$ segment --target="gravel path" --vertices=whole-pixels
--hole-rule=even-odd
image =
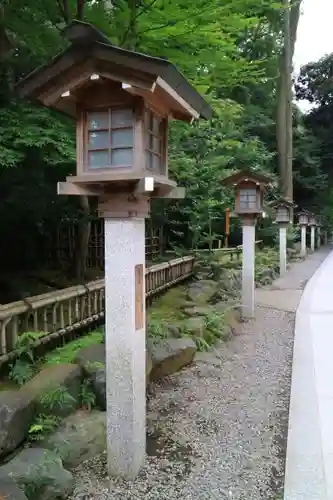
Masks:
[[[149,397],[148,410],[148,454],[145,467],[135,481],[109,480],[106,473],[106,455],[82,464],[74,472],[77,486],[71,500],[189,500],[193,499],[202,500],[280,500],[282,491],[289,401],[294,323],[294,314],[280,310],[258,307],[256,320],[240,325],[239,330],[230,342],[218,345],[212,353],[200,353],[194,365],[154,386]]]

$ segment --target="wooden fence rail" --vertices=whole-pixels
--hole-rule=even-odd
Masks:
[[[47,343],[51,340],[63,336],[67,333],[78,329],[104,318],[104,301],[105,295],[104,278],[82,285],[73,286],[65,289],[36,296],[0,306],[0,365],[16,357],[15,349],[19,336],[25,332],[41,332],[35,345]],[[147,299],[189,277],[193,273],[194,257],[187,256],[151,266],[145,270],[146,294]]]

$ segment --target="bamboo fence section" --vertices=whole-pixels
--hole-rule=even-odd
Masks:
[[[36,345],[47,344],[50,340],[63,336],[67,333],[92,324],[104,318],[104,303],[105,295],[104,278],[81,285],[74,286],[61,290],[43,294],[0,306],[0,365],[15,358],[16,354],[15,349],[19,336],[25,332],[37,332],[41,334],[36,341]],[[146,298],[148,299],[192,275],[194,264],[194,257],[186,256],[148,267],[145,272]]]

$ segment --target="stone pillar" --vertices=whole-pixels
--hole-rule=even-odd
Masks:
[[[109,218],[105,214],[105,318],[106,366],[107,428],[108,466],[110,476],[121,476],[127,479],[132,479],[136,477],[144,461],[146,446],[146,392],[145,369],[146,351],[145,329],[145,218],[130,218],[125,219]]]
[[[325,230],[324,235],[324,244],[327,245],[328,243],[328,232],[329,231]]]
[[[317,227],[317,248],[319,249],[321,246],[321,228],[319,227]]]
[[[254,318],[255,314],[254,291],[255,293],[255,219],[249,218],[243,219],[242,236],[243,259],[242,264],[242,318],[247,319]]]
[[[305,257],[307,253],[306,242],[306,232],[307,226],[303,225],[301,227],[301,248],[300,255],[303,257]]]
[[[287,267],[287,228],[286,226],[281,224],[279,228],[279,262],[280,276],[282,276],[286,273]]]
[[[314,252],[315,250],[315,226],[311,226],[311,237],[310,244],[311,252]]]

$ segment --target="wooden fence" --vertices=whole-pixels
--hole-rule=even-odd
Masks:
[[[46,242],[43,253],[46,264],[49,268],[68,265],[74,259],[78,228],[77,223],[71,221],[64,221],[59,224],[54,235],[50,236]],[[91,221],[90,237],[88,242],[87,263],[87,267],[91,268],[104,269],[104,219],[95,219]],[[162,252],[162,239],[160,236],[160,230],[150,228],[147,224],[146,229],[146,237],[145,241],[146,251],[146,259],[151,261],[160,256]]]
[[[73,286],[65,289],[36,296],[0,306],[0,365],[16,357],[15,347],[19,336],[25,332],[40,332],[41,334],[36,341],[36,345],[46,344],[53,339],[60,338],[69,332],[74,331],[104,318],[104,301],[105,295],[104,278],[81,285]],[[194,257],[186,256],[163,263],[154,265],[146,269],[145,274],[147,299],[193,275]]]

